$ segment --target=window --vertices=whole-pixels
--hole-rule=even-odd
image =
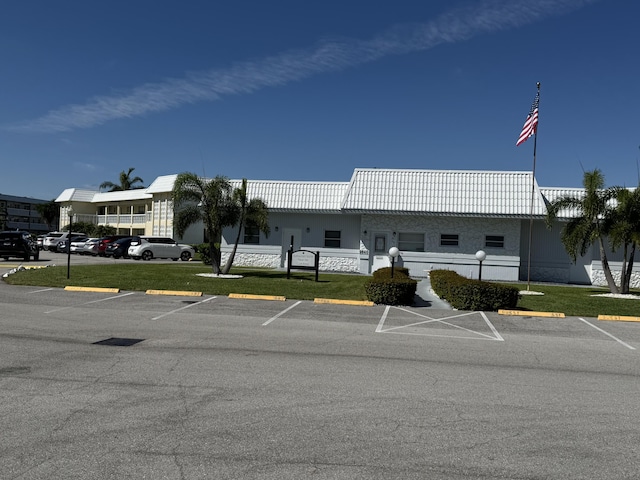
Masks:
[[[340,248],[341,240],[341,232],[332,230],[325,230],[324,246],[330,248]]]
[[[145,205],[135,205],[134,208],[134,214],[144,214],[145,212]]]
[[[113,205],[109,205],[108,207],[107,205],[107,214],[117,214],[117,206]]]
[[[424,233],[415,233],[399,232],[398,242],[398,246],[399,250],[403,251],[424,252]]]
[[[485,246],[488,247],[500,248],[504,248],[504,236],[491,235],[487,235],[486,237],[485,235]]]
[[[457,234],[441,234],[440,239],[440,246],[458,246],[459,244],[459,235]]]
[[[244,230],[244,244],[259,244],[259,228],[254,225],[247,225]]]

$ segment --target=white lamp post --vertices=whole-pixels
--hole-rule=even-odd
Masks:
[[[399,249],[396,247],[391,247],[388,252],[390,257],[391,257],[391,278],[395,277],[394,276],[394,266],[396,258],[399,256]]]
[[[479,269],[478,280],[481,281],[482,269],[482,263],[486,258],[486,253],[482,250],[478,250],[475,255],[476,258],[479,262]]]

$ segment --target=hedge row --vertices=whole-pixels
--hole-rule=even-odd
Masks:
[[[454,308],[462,310],[487,311],[496,311],[500,309],[511,309],[516,307],[519,297],[519,292],[517,288],[498,284],[465,278],[455,272],[447,270],[432,270],[430,274],[431,287],[438,296],[446,301]]]
[[[391,274],[391,267],[385,267],[375,271],[371,279],[365,283],[365,291],[368,299],[376,304],[395,305],[412,305],[417,287],[417,281],[409,277],[409,272],[407,268],[401,267],[394,268],[394,274],[392,279]]]

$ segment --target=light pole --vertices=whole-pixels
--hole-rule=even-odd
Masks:
[[[390,257],[391,257],[391,278],[395,277],[394,276],[394,267],[396,258],[399,256],[399,249],[396,247],[391,247],[388,252]]]
[[[70,277],[70,258],[71,258],[70,254],[71,252],[70,247],[72,230],[73,216],[73,210],[71,206],[69,206],[68,211],[69,219],[68,234],[66,247],[67,249],[67,279],[71,278]]]
[[[479,262],[479,267],[478,280],[481,281],[482,271],[482,263],[486,258],[486,253],[482,250],[478,250],[475,255],[476,258]]]

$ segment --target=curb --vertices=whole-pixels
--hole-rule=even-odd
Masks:
[[[161,290],[147,290],[145,293],[148,295],[162,295],[185,296],[202,296],[203,294],[202,292],[188,291],[181,291]]]
[[[110,293],[119,293],[121,289],[117,288],[90,287],[70,286],[65,286],[63,290],[70,291],[95,292]]]
[[[265,295],[242,294],[236,293],[230,293],[227,298],[246,299],[263,300],[280,301],[284,301],[287,299],[283,296]]]
[[[636,322],[640,322],[640,317],[628,316],[606,315],[598,315],[597,320],[615,321]]]
[[[373,306],[374,304],[373,302],[369,301],[344,300],[333,299],[318,298],[314,298],[314,303],[321,304],[340,304],[344,305],[365,306]]]
[[[498,314],[502,315],[519,316],[545,317],[560,318],[565,318],[565,314],[558,312],[537,312],[533,311],[511,310],[498,310]]]

